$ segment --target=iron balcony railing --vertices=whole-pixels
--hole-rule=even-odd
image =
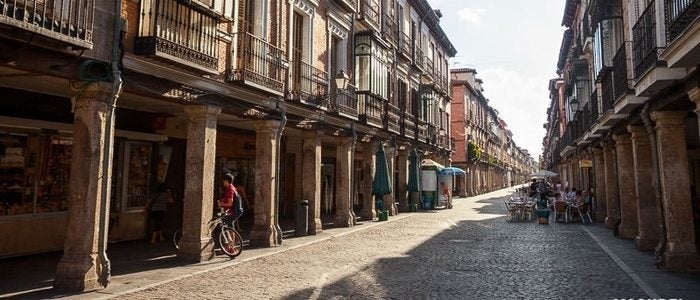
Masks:
[[[633,58],[635,79],[639,79],[650,69],[658,63],[658,58],[657,53],[658,47],[656,37],[656,29],[655,6],[654,1],[651,1],[646,9],[641,15],[636,23],[633,27]]]
[[[357,8],[357,4],[358,4],[357,0],[337,0],[338,4],[339,3],[348,9],[353,12],[356,12]]]
[[[140,25],[138,36],[135,40],[134,49],[135,54],[154,56],[164,60],[177,63],[186,66],[215,73],[218,66],[217,19],[192,9],[176,0],[141,0]]]
[[[361,0],[360,15],[359,13],[360,18],[359,19],[363,20],[376,28],[379,28],[380,21],[379,8],[379,4],[374,0]]]
[[[387,14],[382,14],[382,36],[384,40],[392,44],[396,45],[398,40],[398,25],[395,20],[391,16]]]
[[[335,97],[335,103],[332,104],[331,110],[340,114],[348,116],[354,118],[358,118],[358,100],[355,88],[350,86],[346,89],[341,89]]]
[[[614,93],[614,87],[613,76],[612,72],[608,69],[603,71],[601,75],[601,84],[602,92],[601,94],[602,98],[602,102],[603,112],[605,112],[613,109],[615,100]]]
[[[691,25],[697,20],[700,13],[700,0],[664,0],[664,13],[666,29],[666,38],[669,43],[676,39]]]
[[[284,82],[287,76],[288,63],[286,60],[284,51],[248,32],[237,33],[237,39],[236,64],[230,79],[233,81],[240,81],[282,93],[284,92]]]
[[[424,63],[423,71],[433,78],[435,78],[433,60],[427,56],[425,56]]]
[[[413,64],[423,70],[424,66],[425,57],[422,50],[419,45],[415,44],[414,45],[413,60]]]
[[[399,134],[401,130],[400,123],[401,110],[396,106],[388,102],[385,102],[385,112],[386,112],[384,120],[385,129],[389,131],[394,133]]]
[[[367,91],[357,91],[357,96],[359,108],[359,119],[369,125],[372,125],[376,127],[383,127],[383,122],[384,108],[383,104],[384,100],[371,93]]]
[[[624,42],[613,58],[613,71],[614,91],[614,95],[615,101],[626,95],[629,90],[628,80],[627,65],[626,47]]]
[[[415,139],[416,137],[416,121],[415,117],[411,114],[404,111],[402,121],[403,119],[402,126],[402,134],[406,137],[411,139]]]
[[[412,42],[410,36],[404,32],[400,32],[399,35],[399,44],[397,50],[399,53],[410,59],[412,58]]]
[[[427,142],[429,137],[428,128],[429,126],[427,122],[418,119],[417,124],[417,130],[418,140],[423,142]]]
[[[0,24],[4,24],[38,34],[85,49],[92,48],[92,35],[94,20],[95,0],[2,0],[0,4]]]
[[[592,121],[596,121],[599,117],[600,116],[599,109],[599,104],[597,90],[592,93],[589,103],[592,105],[590,107],[591,111],[591,115]],[[557,128],[557,132],[558,134],[558,130]]]
[[[328,93],[328,88],[329,80],[328,73],[324,71],[314,67],[308,63],[301,60],[297,60],[292,63],[292,78],[291,100],[298,101],[309,104],[320,106],[325,106]]]

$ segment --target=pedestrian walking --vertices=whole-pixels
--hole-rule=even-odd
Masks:
[[[145,207],[143,212],[149,212],[149,216],[153,223],[150,241],[151,245],[165,240],[162,231],[163,220],[165,219],[168,203],[173,203],[171,191],[165,184],[160,184],[157,195],[149,201]]]

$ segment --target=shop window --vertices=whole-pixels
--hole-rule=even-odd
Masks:
[[[125,166],[125,173],[128,174],[122,187],[124,195],[126,195],[126,209],[144,207],[148,201],[150,186],[150,176],[152,149],[151,144],[147,143],[131,142],[127,142],[126,152],[128,150],[128,155],[126,159],[127,163]]]
[[[53,134],[27,133],[8,131],[0,131],[0,216],[67,211],[71,153],[72,147],[72,138]]]

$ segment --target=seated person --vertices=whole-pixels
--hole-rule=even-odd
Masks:
[[[577,189],[575,188],[571,188],[571,190],[567,192],[566,197],[565,195],[566,201],[571,201],[575,200],[577,193]]]

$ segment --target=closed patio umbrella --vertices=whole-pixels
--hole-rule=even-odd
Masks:
[[[382,144],[379,144],[376,154],[376,160],[375,164],[376,168],[376,171],[372,185],[372,195],[375,195],[379,204],[377,208],[381,213],[384,209],[383,204],[382,197],[392,192],[392,189],[389,174],[387,161],[384,149]]]
[[[412,150],[409,157],[408,188],[409,192],[420,192],[419,185],[419,173],[418,156],[415,150]]]

